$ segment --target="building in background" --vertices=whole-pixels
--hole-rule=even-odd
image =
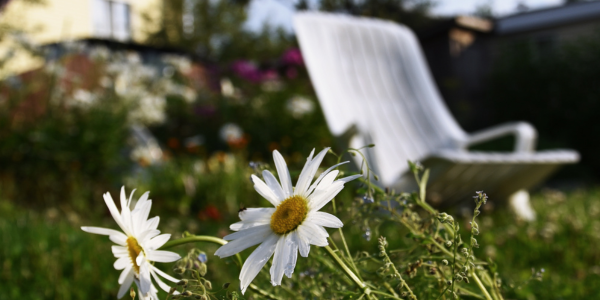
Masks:
[[[35,57],[24,51],[13,51],[26,43],[34,45],[40,45],[62,43],[69,41],[92,39],[100,39],[128,43],[143,44],[149,34],[155,30],[160,23],[162,0],[46,0],[42,1],[22,0],[3,1],[1,24],[12,29],[19,35],[6,35],[0,44],[0,56],[10,56],[2,71],[1,77],[34,69],[42,65],[45,61],[40,57]]]
[[[514,44],[527,42],[534,46],[539,53],[554,51],[558,46],[574,39],[592,35],[600,31],[600,1],[571,3],[546,9],[524,12],[491,20],[481,18],[460,16],[442,21],[431,27],[417,33],[437,84],[450,109],[468,132],[490,125],[486,121],[490,112],[486,109],[485,94],[487,90],[487,80],[496,60],[500,56],[502,51],[509,51]]]

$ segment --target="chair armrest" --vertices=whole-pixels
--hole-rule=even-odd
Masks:
[[[534,150],[537,137],[537,132],[531,124],[524,122],[512,122],[496,126],[473,133],[468,138],[465,146],[467,147],[504,136],[509,135],[515,135],[516,141],[514,149],[515,152],[533,152]]]

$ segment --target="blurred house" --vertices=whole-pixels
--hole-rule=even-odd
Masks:
[[[155,31],[160,23],[162,0],[46,0],[42,1],[30,0],[5,0],[0,3],[2,10],[2,25],[13,30],[15,34],[8,35],[4,33],[0,47],[0,54],[11,56],[4,66],[2,75],[19,73],[41,66],[44,62],[43,58],[33,56],[26,51],[15,51],[30,43],[33,46],[85,39],[100,39],[138,44],[142,44],[151,32]]]
[[[528,11],[492,20],[468,16],[459,16],[439,23],[418,33],[422,46],[437,84],[450,109],[465,129],[471,131],[486,126],[487,113],[485,100],[486,80],[493,67],[495,59],[499,56],[501,51],[505,51],[516,43],[525,41],[534,45],[540,53],[551,51],[563,43],[573,39],[591,35],[600,30],[600,0],[591,2],[577,2],[540,10]]]
[[[9,109],[11,124],[35,121],[47,114],[50,103],[62,106],[65,110],[78,105],[90,105],[105,94],[116,95],[123,102],[133,102],[140,110],[137,127],[132,129],[134,138],[153,153],[157,152],[148,131],[140,126],[163,122],[167,97],[177,96],[189,103],[194,102],[200,93],[217,91],[219,83],[212,80],[211,71],[205,62],[190,53],[177,49],[158,47],[145,43],[149,36],[158,29],[161,21],[163,0],[0,0],[0,76],[3,80],[0,85],[0,100],[12,97],[19,100]],[[60,104],[54,103],[52,99],[60,99]]]

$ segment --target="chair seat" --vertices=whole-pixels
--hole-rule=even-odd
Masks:
[[[433,157],[461,164],[470,163],[493,164],[554,164],[575,163],[579,161],[579,155],[576,151],[564,149],[549,150],[533,152],[492,152],[470,151],[441,150],[431,155]]]

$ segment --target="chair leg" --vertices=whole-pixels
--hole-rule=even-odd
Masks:
[[[534,221],[536,218],[536,214],[530,204],[530,197],[528,191],[524,190],[520,190],[512,194],[509,198],[509,202],[511,207],[517,215],[520,218],[526,221]]]

